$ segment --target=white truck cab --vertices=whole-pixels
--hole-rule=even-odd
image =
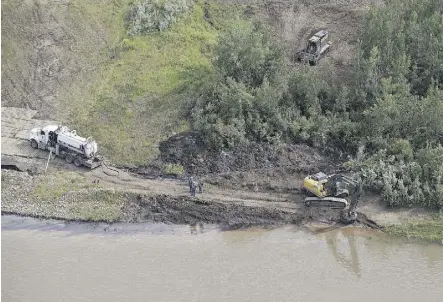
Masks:
[[[29,141],[30,139],[31,147],[35,149],[41,148],[39,149],[48,149],[49,137],[49,133],[52,132],[54,133],[59,127],[58,125],[49,125],[42,128],[34,128],[30,130]]]

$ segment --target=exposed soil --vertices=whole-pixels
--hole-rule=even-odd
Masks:
[[[219,224],[230,228],[235,227],[242,227],[254,225],[296,224],[301,223],[303,216],[301,213],[293,213],[281,210],[264,207],[250,207],[237,204],[236,203],[210,202],[199,199],[194,199],[187,197],[174,197],[166,195],[148,196],[142,196],[138,195],[129,202],[127,202],[122,210],[123,214],[122,221],[127,222],[165,222],[177,224],[184,224],[207,223]]]
[[[91,22],[85,19],[83,12],[76,10],[73,1],[67,0],[46,1],[36,0],[29,1],[2,1],[2,71],[1,75],[2,83],[1,91],[2,97],[2,105],[34,109],[38,111],[38,116],[42,118],[51,118],[55,115],[60,119],[69,110],[62,101],[74,93],[78,96],[82,96],[81,90],[88,85],[93,78],[99,65],[98,58],[100,53],[106,45],[107,29],[98,22]]]
[[[239,146],[229,151],[215,152],[211,150],[206,150],[202,142],[196,134],[186,132],[171,136],[168,140],[161,142],[159,146],[161,162],[180,164],[190,173],[198,175],[236,172],[267,171],[271,169],[280,168],[281,173],[287,173],[292,174],[296,172],[311,173],[319,170],[326,171],[331,171],[338,167],[339,159],[332,157],[319,150],[303,144],[284,145],[279,147],[273,147],[265,144],[251,143],[247,145]],[[142,169],[132,171],[138,173],[143,173]]]

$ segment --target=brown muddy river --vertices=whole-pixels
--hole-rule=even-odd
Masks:
[[[209,226],[186,226],[142,225],[137,232],[133,230],[134,226],[123,226],[111,231],[103,232],[101,227],[67,226],[13,218],[2,216],[2,301],[234,301],[439,301],[443,301],[443,245],[407,243],[361,229],[346,228],[315,234],[292,227],[269,230],[256,229],[224,232]]]

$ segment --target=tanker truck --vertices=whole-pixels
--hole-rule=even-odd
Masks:
[[[102,160],[98,155],[98,148],[96,142],[89,137],[88,138],[84,138],[78,135],[75,130],[69,130],[69,128],[65,126],[53,125],[48,125],[41,128],[34,128],[30,130],[29,140],[32,148],[51,151],[55,155],[65,159],[69,163],[73,163],[76,167],[85,166],[92,169],[102,165]]]

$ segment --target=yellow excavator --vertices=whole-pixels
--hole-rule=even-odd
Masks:
[[[347,176],[340,174],[327,175],[322,172],[321,172],[305,177],[301,189],[307,196],[304,201],[306,207],[310,207],[314,206],[319,207],[327,207],[337,209],[342,209],[341,217],[342,221],[347,224],[354,222],[357,218],[356,208],[360,198],[362,190],[360,183]]]

